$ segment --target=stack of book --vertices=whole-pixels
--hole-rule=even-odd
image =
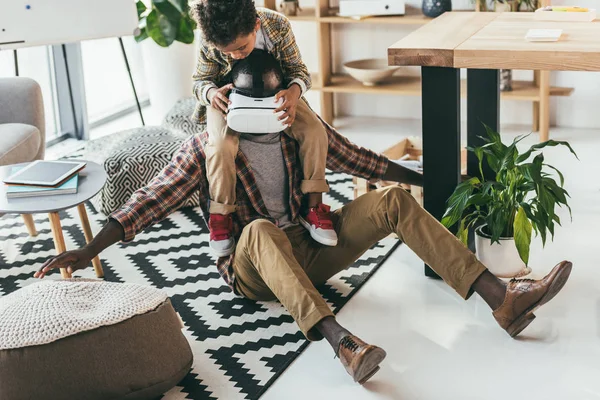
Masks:
[[[13,166],[11,169],[11,176],[4,181],[6,188],[5,192],[8,199],[71,194],[76,194],[78,188],[80,168],[75,168],[76,164],[72,170],[68,170],[69,163],[55,162],[51,162],[45,161],[36,166],[38,169],[36,174],[31,173],[35,171],[25,166]],[[63,169],[67,168],[66,172],[57,170],[61,168]],[[26,179],[25,172],[29,173],[29,178]],[[53,168],[56,170],[50,172]],[[25,171],[24,168],[30,169]]]

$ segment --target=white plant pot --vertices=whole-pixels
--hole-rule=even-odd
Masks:
[[[478,258],[488,269],[492,273],[497,277],[506,278],[511,278],[525,275],[530,271],[521,259],[519,255],[513,238],[500,238],[500,244],[496,243],[492,244],[490,236],[481,231],[485,225],[476,229],[475,234],[475,239],[476,253]]]
[[[149,96],[152,107],[152,114],[148,119],[154,124],[162,122],[163,118],[179,99],[192,96],[192,89],[193,83],[192,76],[194,72],[197,54],[196,49],[197,40],[192,44],[185,44],[176,41],[170,46],[165,48],[156,44],[152,39],[148,38],[141,43],[146,78]]]

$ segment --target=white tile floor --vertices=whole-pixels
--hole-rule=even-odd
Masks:
[[[422,261],[405,246],[400,247],[341,311],[338,318],[341,323],[366,340],[381,346],[389,353],[380,371],[364,388],[354,384],[325,341],[311,344],[263,396],[263,400],[324,399],[395,399],[410,400],[487,399],[569,400],[600,399],[600,259],[598,255],[600,215],[600,132],[568,129],[552,129],[551,138],[570,141],[582,161],[576,161],[565,149],[551,149],[545,152],[547,161],[565,173],[566,187],[572,196],[573,222],[562,212],[563,227],[556,232],[555,241],[542,250],[538,239],[532,250],[531,264],[534,277],[544,276],[558,260],[568,259],[574,262],[574,269],[568,284],[554,300],[537,311],[537,318],[523,333],[519,340],[514,340],[498,327],[485,303],[475,295],[465,302],[442,282],[424,278]],[[396,141],[397,133],[381,120],[357,124],[340,125],[340,130],[355,142],[380,150]],[[401,124],[402,131],[419,132],[419,122]],[[529,131],[525,129],[504,129],[507,139]],[[533,135],[527,141],[533,144],[538,137]]]

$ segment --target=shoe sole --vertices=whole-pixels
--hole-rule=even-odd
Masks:
[[[210,248],[212,253],[217,257],[226,257],[230,255],[234,252],[236,246],[235,241],[234,239],[231,247],[223,250],[218,250],[209,245]]]
[[[379,365],[385,358],[387,354],[383,349],[376,347],[366,353],[363,357],[363,359],[353,377],[355,381],[362,385],[378,372],[380,368]]]
[[[299,220],[302,226],[306,228],[309,232],[312,238],[319,243],[324,245],[331,246],[333,247],[337,245],[337,240],[330,239],[319,236],[309,223],[303,218],[299,216]]]
[[[540,307],[553,299],[564,286],[569,278],[572,268],[572,263],[568,262],[564,262],[558,267],[559,270],[550,285],[547,291],[540,300],[526,310],[507,328],[507,332],[513,338],[523,331],[536,317],[533,313]]]

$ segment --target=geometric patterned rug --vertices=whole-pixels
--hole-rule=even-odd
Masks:
[[[184,333],[190,344],[194,355],[194,364],[190,374],[162,398],[170,400],[191,399],[258,399],[265,391],[304,349],[308,344],[287,311],[277,302],[255,302],[233,295],[216,270],[215,261],[208,250],[208,231],[198,210],[194,208],[186,208],[175,212],[163,221],[137,236],[132,243],[114,245],[100,255],[107,281],[128,282],[149,285],[165,290],[185,324]],[[39,235],[30,238],[19,215],[6,215],[0,218],[0,297],[34,282],[32,275],[42,263],[55,254],[54,246],[47,215],[41,214],[34,216]],[[365,253],[354,265],[330,279],[320,291],[336,314],[399,244],[399,240],[387,238]],[[353,196],[351,177],[340,174],[328,174],[331,190],[324,200],[335,209],[350,201]],[[86,244],[76,209],[60,212],[67,249],[76,249]],[[105,216],[98,213],[89,202],[87,206],[92,232],[97,233],[105,222]],[[94,278],[93,269],[89,267],[75,276]],[[54,273],[45,279],[59,279],[59,273]]]

